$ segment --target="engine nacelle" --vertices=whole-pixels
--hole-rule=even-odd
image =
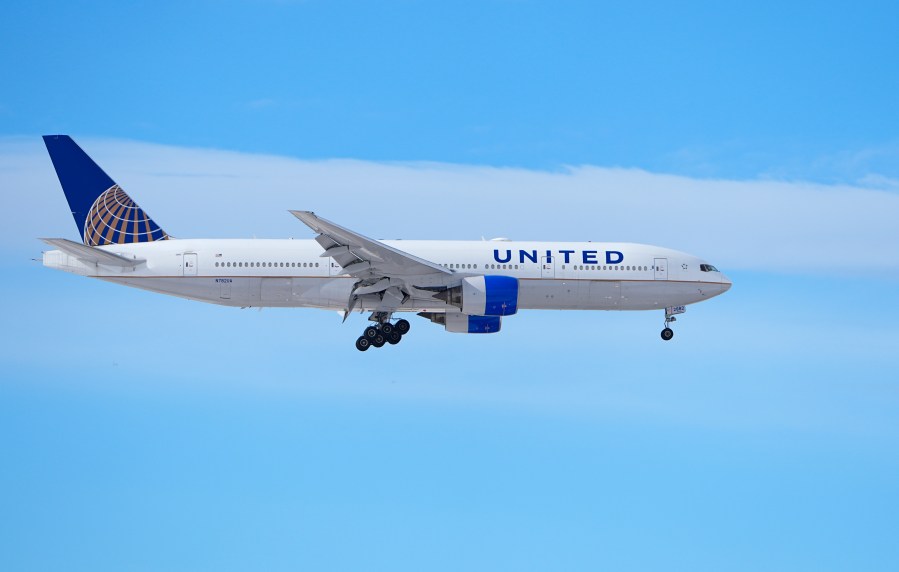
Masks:
[[[439,324],[444,325],[447,332],[456,333],[495,333],[500,331],[501,327],[501,317],[495,316],[473,316],[465,314],[455,313],[443,313],[423,312],[418,315],[429,319],[433,322]]]
[[[519,293],[519,280],[513,277],[488,275],[488,276],[465,277],[460,285],[438,293],[435,297],[461,309],[463,314],[474,316],[503,316],[512,315],[517,312]]]

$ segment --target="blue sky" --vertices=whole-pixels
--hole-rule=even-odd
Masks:
[[[0,292],[7,303],[0,352],[0,570],[492,569],[895,570],[899,562],[895,534],[899,504],[899,398],[895,369],[899,221],[899,65],[895,3],[765,3],[741,8],[709,3],[426,3],[258,2],[125,3],[24,3],[6,8],[0,31],[0,206],[2,210]],[[729,294],[688,309],[671,344],[657,339],[662,317],[653,313],[529,312],[507,319],[499,336],[455,336],[419,319],[401,346],[360,355],[351,345],[364,320],[311,310],[236,310],[183,301],[45,270],[30,259],[40,256],[39,236],[78,236],[39,135],[71,133],[166,230],[177,236],[310,236],[285,210],[309,208],[364,233],[380,237],[633,240],[684,249],[710,259],[736,281]]]

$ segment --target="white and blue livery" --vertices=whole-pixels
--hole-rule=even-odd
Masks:
[[[245,307],[309,307],[341,311],[345,318],[353,311],[370,312],[370,324],[355,342],[359,350],[399,343],[411,326],[407,320],[394,318],[401,313],[414,313],[457,333],[499,333],[503,318],[530,309],[611,310],[664,310],[663,340],[674,337],[669,324],[689,305],[722,294],[731,287],[731,281],[709,263],[695,256],[662,247],[634,243],[399,240],[377,241],[306,211],[289,211],[317,235],[311,240],[215,239],[176,239],[170,236],[68,136],[56,135],[43,137],[82,239],[79,243],[63,238],[42,239],[56,248],[43,253],[44,266],[156,292],[223,305]]]

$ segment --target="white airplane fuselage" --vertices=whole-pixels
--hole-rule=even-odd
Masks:
[[[731,282],[720,272],[693,255],[661,247],[633,243],[386,240],[382,243],[453,270],[449,277],[427,276],[410,282],[416,287],[396,312],[456,312],[460,311],[433,296],[433,292],[416,288],[440,287],[468,276],[497,275],[517,278],[520,285],[518,309],[648,310],[687,305],[708,299],[729,290]],[[314,240],[278,239],[174,239],[154,242],[111,245],[95,247],[126,258],[144,260],[132,269],[87,262],[57,249],[43,253],[45,266],[147,290],[215,304],[242,307],[307,307],[345,311],[357,281],[330,258],[322,255],[322,247]],[[374,312],[382,301],[378,294],[360,295],[353,310]]]
[[[397,312],[413,312],[453,333],[499,333],[503,317],[513,316],[521,309],[620,310],[664,309],[665,325],[660,337],[670,341],[675,333],[669,326],[687,306],[728,291],[732,283],[712,265],[692,255],[661,247],[631,243],[472,241],[378,241],[308,211],[291,209],[290,213],[316,235],[313,240],[231,239],[173,239],[67,135],[48,135],[43,138],[82,241],[77,242],[64,238],[43,238],[44,242],[58,249],[43,252],[45,266],[138,288],[205,302],[236,307],[305,307],[337,310],[346,318],[352,311],[371,312],[368,325],[354,344],[361,351],[399,343],[412,326],[408,320],[393,317]]]

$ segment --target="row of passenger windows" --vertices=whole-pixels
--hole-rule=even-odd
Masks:
[[[319,263],[277,262],[215,262],[216,267],[256,268],[263,267],[319,267]]]
[[[606,266],[607,265],[599,266],[574,265],[571,267],[575,270],[602,271],[609,270],[645,271],[651,269],[646,266],[622,266],[618,265]],[[562,265],[562,269],[566,269],[566,265]]]
[[[320,263],[276,262],[215,262],[216,267],[238,268],[281,267],[289,267],[293,268],[298,267],[309,268],[313,267],[318,268]],[[610,270],[645,271],[651,269],[646,266],[623,266],[615,265],[607,266],[573,265],[572,269],[576,270],[601,271]],[[487,264],[484,268],[492,270],[519,270],[519,265],[505,264]],[[478,264],[459,264],[454,263],[443,265],[444,267],[454,269],[478,269]],[[560,268],[565,269],[566,265],[563,264]]]
[[[572,265],[573,270],[603,271],[608,270],[646,271],[651,268],[647,266],[637,266],[605,265],[601,266],[595,265]],[[491,270],[496,269],[509,270],[513,269],[518,270],[520,265],[504,264],[488,264],[484,267]],[[478,264],[445,264],[442,266],[453,269],[478,269]],[[562,264],[561,268],[566,270],[566,265]]]
[[[518,270],[520,265],[504,264],[487,264],[483,266],[486,269],[504,269],[509,270],[513,269]],[[448,264],[443,264],[444,267],[452,269],[475,269],[479,268],[477,264],[459,264],[452,263]]]

